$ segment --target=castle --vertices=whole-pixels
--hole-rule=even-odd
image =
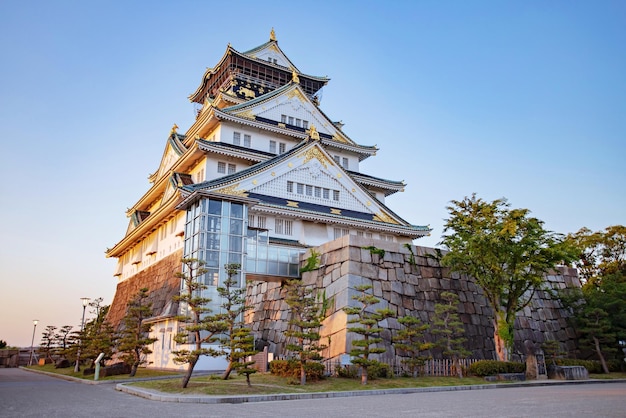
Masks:
[[[321,334],[334,340],[327,357],[335,358],[350,350],[341,308],[350,303],[351,288],[365,280],[373,280],[375,293],[400,314],[429,311],[436,297],[435,287],[425,289],[424,272],[405,267],[408,248],[412,248],[413,241],[430,233],[430,227],[411,225],[385,205],[385,197],[405,189],[405,183],[359,172],[360,162],[376,154],[377,147],[359,144],[344,133],[342,123],[331,120],[320,108],[320,92],[330,79],[301,72],[281,50],[273,30],[267,43],[242,53],[229,45],[217,65],[206,70],[196,91],[188,97],[197,107],[196,121],[182,135],[175,124],[166,140],[161,162],[149,179],[149,188],[126,213],[130,221],[124,237],[106,252],[107,257],[117,258],[117,290],[107,318],[115,326],[119,325],[129,299],[140,289],[147,286],[153,306],[153,335],[158,339],[149,360],[154,368],[180,368],[172,362],[170,352],[175,349],[178,306],[171,300],[180,290],[180,280],[174,275],[181,270],[181,257],[203,259],[208,272],[199,278],[208,286],[204,296],[211,298],[214,311],[221,305],[216,289],[226,278],[224,264],[235,263],[242,265],[238,278],[240,286],[248,286],[248,299],[254,308],[246,317],[260,343],[277,353],[282,350],[287,317],[280,284],[287,278],[300,277],[299,267],[308,249],[317,248],[322,254],[323,268],[303,279],[333,295],[335,306]],[[388,256],[374,266],[365,253],[362,257],[356,245],[386,247]],[[491,334],[482,329],[490,326],[469,316],[464,319],[482,341]],[[202,358],[196,369],[218,369],[223,360]],[[478,342],[472,346],[477,356],[488,357],[490,348]],[[333,256],[338,244],[346,250]],[[440,268],[438,280],[443,278]]]

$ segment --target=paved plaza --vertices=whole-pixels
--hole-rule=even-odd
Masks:
[[[170,416],[203,417],[392,417],[618,417],[626,417],[626,382],[571,384],[531,387],[453,391],[389,395],[374,395],[325,399],[277,401],[235,404],[210,404],[162,402],[145,399],[117,391],[114,384],[89,385],[60,379],[19,369],[0,369],[0,417],[166,417]]]

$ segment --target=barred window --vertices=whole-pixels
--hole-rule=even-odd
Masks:
[[[244,135],[244,147],[246,147],[250,148],[251,146],[251,135],[245,134]]]
[[[234,164],[230,164],[229,162],[228,167],[228,174],[234,174],[236,171],[236,165]]]
[[[217,168],[217,172],[225,174],[226,172],[226,163],[224,162],[218,162]]]
[[[239,132],[234,132],[233,135],[233,144],[236,145],[240,145],[241,133]]]
[[[276,141],[270,140],[269,145],[269,152],[272,153],[276,153]]]

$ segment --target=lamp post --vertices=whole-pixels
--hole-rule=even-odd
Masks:
[[[38,323],[38,320],[36,319],[34,320],[33,321],[33,332],[31,342],[31,348],[28,365],[30,366],[32,365],[32,361],[34,350],[34,339],[36,327]]]
[[[74,370],[76,373],[80,371],[80,367],[79,366],[81,350],[82,340],[82,333],[84,329],[84,322],[86,306],[88,305],[90,298],[83,297],[81,299],[83,307],[83,310],[81,324],[81,338],[79,341],[79,345],[77,351],[76,362]]]

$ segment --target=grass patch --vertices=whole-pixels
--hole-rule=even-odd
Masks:
[[[626,372],[612,372],[608,374],[600,373],[602,374],[589,374],[589,377],[593,379],[602,379],[607,380],[614,379],[626,379]]]
[[[151,369],[139,368],[135,376],[131,378],[126,374],[103,377],[99,378],[100,381],[126,379],[145,378],[177,375],[183,373],[181,372],[163,371]],[[94,380],[94,375],[83,375],[84,367],[81,367],[81,371],[77,373],[74,372],[74,367],[56,369],[53,364],[47,364],[43,366],[28,366],[24,368],[35,370],[43,371],[60,375],[64,375],[87,380]]]
[[[292,379],[279,377],[268,373],[258,374],[251,375],[251,387],[246,386],[245,377],[235,375],[225,382],[216,376],[192,377],[186,389],[181,389],[181,378],[153,381],[137,382],[132,385],[165,393],[180,394],[193,394],[226,396],[231,395],[258,395],[282,393],[300,393],[350,391],[384,389],[423,387],[489,384],[483,378],[471,377],[460,379],[452,377],[433,377],[380,379],[370,380],[367,385],[360,385],[360,379],[339,378],[333,377],[314,382],[308,382],[304,387],[293,383]]]

